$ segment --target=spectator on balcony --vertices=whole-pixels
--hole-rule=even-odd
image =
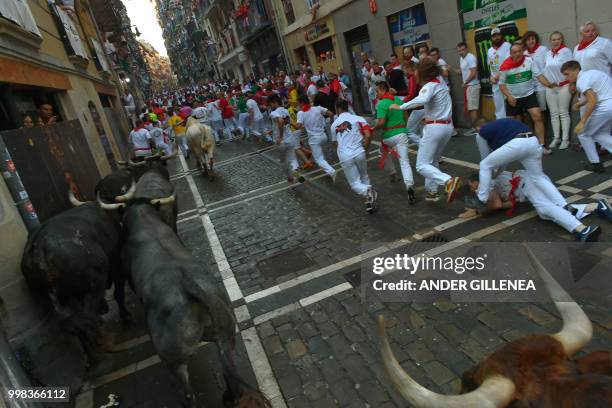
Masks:
[[[48,103],[41,103],[38,108],[38,113],[37,126],[45,126],[54,124],[57,122],[57,118],[54,114],[52,105]]]
[[[22,124],[21,128],[30,128],[34,127],[34,122],[31,116],[27,114],[22,114]]]

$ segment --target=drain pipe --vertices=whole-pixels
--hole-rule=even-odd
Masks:
[[[0,138],[0,170],[16,206],[17,207],[28,232],[30,232],[35,228],[40,225],[39,219],[31,202],[23,184],[10,154],[1,135]]]

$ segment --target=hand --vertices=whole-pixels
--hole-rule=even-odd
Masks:
[[[580,102],[576,102],[572,107],[572,108],[574,111],[578,111],[582,105]]]
[[[581,134],[584,132],[584,128],[585,124],[582,120],[580,121],[579,121],[575,128],[575,133],[577,134]]]
[[[468,84],[467,83],[463,83],[462,86],[463,88],[467,88],[468,86]]]
[[[497,84],[498,80],[498,78],[494,76],[491,76],[490,79],[490,83],[494,85]]]
[[[517,99],[512,96],[511,96],[507,98],[508,104],[513,107],[516,107],[517,101],[515,100]]]
[[[549,89],[553,89],[557,87],[558,85],[555,83],[550,83],[548,86]]]
[[[57,122],[57,116],[52,116],[49,120],[48,124],[53,124]]]
[[[466,208],[463,209],[466,211],[458,215],[458,219],[459,218],[463,219],[472,218],[478,215],[476,209]]]
[[[396,104],[393,104],[389,106],[389,109],[392,110],[401,110],[400,106]]]

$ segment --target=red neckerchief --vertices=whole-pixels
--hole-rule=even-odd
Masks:
[[[440,83],[440,80],[436,78],[431,79],[429,82],[436,83]]]
[[[509,180],[510,186],[511,184],[511,189],[508,195],[509,200],[511,203],[511,207],[506,211],[506,215],[509,216],[513,216],[516,205],[516,199],[515,192],[519,185],[521,180],[520,176],[516,175],[516,176],[512,175],[514,176]]]
[[[557,49],[553,49],[551,50],[553,58],[563,49],[568,47],[565,46],[565,44],[561,44]]]
[[[523,55],[519,61],[515,61],[510,57],[509,57],[502,63],[500,67],[500,71],[504,71],[519,67],[523,64],[525,60],[525,56]]]
[[[586,40],[582,40],[579,44],[577,49],[580,50],[582,50],[587,47],[594,41],[599,37],[596,37],[591,40],[585,41]]]
[[[144,123],[143,125],[135,127],[134,130],[136,132],[144,128]]]
[[[392,149],[387,145],[383,142],[381,141],[382,154],[378,164],[379,170],[383,170],[385,166],[385,163],[389,155],[390,154],[399,159],[399,155],[396,150]]]
[[[391,94],[388,92],[387,92],[378,100],[390,99],[388,100],[395,101],[395,97]]]
[[[309,84],[309,86],[312,85],[316,86],[315,82],[312,82],[312,80]]]
[[[528,47],[528,53],[530,54],[534,54],[536,51],[540,46],[540,44],[538,43],[536,43],[535,47],[531,48]]]
[[[303,112],[307,112],[311,109],[311,105],[309,104],[303,104],[302,107],[301,111]]]

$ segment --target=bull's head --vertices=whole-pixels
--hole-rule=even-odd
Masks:
[[[519,361],[506,361],[507,351],[515,352],[515,356],[536,343],[541,354],[536,354],[560,365],[556,374],[564,374],[566,369],[564,365],[571,356],[587,344],[592,336],[593,328],[587,316],[577,303],[570,301],[556,301],[560,299],[570,299],[566,292],[552,277],[527,246],[525,247],[532,264],[545,283],[563,320],[563,326],[560,332],[552,335],[528,336],[509,343],[482,363],[466,373],[476,383],[474,387],[466,386],[464,373],[464,388],[471,389],[471,392],[459,395],[449,396],[436,393],[420,385],[403,369],[395,357],[388,340],[383,316],[379,316],[379,333],[381,340],[381,352],[383,363],[388,375],[395,387],[407,402],[416,407],[439,408],[461,408],[465,407],[494,408],[507,407],[512,401],[520,399],[533,392],[521,388],[527,388],[528,384],[520,380],[513,367],[502,367],[514,364],[521,365]],[[537,393],[526,396],[543,397]],[[541,383],[536,387],[543,388]],[[541,378],[533,378],[541,381]]]

